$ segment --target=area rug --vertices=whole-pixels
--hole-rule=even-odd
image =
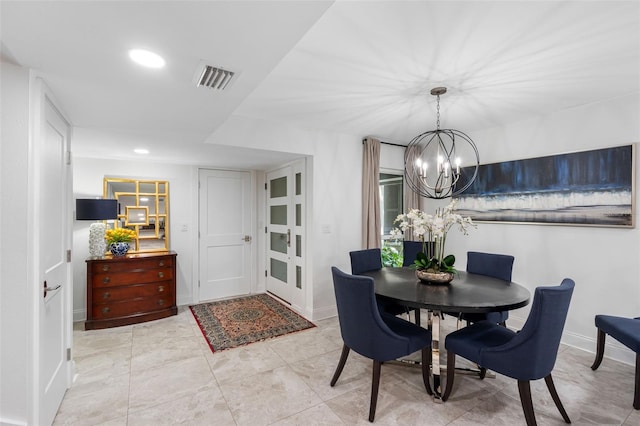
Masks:
[[[224,350],[314,327],[316,326],[302,317],[281,303],[266,294],[255,295],[189,306],[204,336],[213,352]]]

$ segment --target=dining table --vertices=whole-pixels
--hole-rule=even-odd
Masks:
[[[526,306],[530,299],[530,291],[519,284],[488,276],[461,271],[456,272],[453,280],[447,284],[435,284],[422,282],[417,278],[415,269],[411,267],[384,267],[381,269],[365,272],[361,274],[373,278],[375,291],[377,296],[411,308],[426,309],[429,313],[428,327],[432,334],[432,358],[431,379],[433,383],[434,396],[435,400],[441,400],[441,369],[445,366],[440,364],[440,347],[441,321],[444,313],[483,313],[512,310]]]

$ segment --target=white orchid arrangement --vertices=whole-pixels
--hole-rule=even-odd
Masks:
[[[455,225],[466,236],[469,228],[476,226],[470,217],[464,217],[454,212],[456,202],[455,200],[443,208],[437,209],[434,215],[429,214],[417,209],[412,209],[406,214],[399,214],[393,223],[399,223],[398,228],[394,228],[391,233],[393,237],[398,238],[410,230],[423,242],[423,251],[418,255],[414,265],[419,269],[423,269],[432,272],[456,272],[454,268],[455,258],[452,254],[444,255],[447,232]]]

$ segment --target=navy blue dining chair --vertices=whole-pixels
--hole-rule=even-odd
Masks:
[[[510,283],[512,279],[512,272],[514,260],[514,256],[509,255],[469,251],[467,254],[467,264],[466,268],[467,272],[497,278],[505,281],[505,283]],[[470,323],[486,320],[505,326],[509,315],[508,311],[498,311],[500,312],[478,313],[461,313],[458,318]]]
[[[598,329],[597,342],[597,351],[595,361],[591,367],[594,371],[600,366],[604,354],[606,335],[609,335],[636,353],[635,380],[633,406],[636,410],[640,409],[640,317],[632,318],[604,315],[595,315],[595,325]]]
[[[450,396],[453,386],[455,374],[456,354],[481,366],[517,380],[520,397],[527,425],[536,425],[535,416],[531,396],[530,381],[544,378],[554,402],[566,423],[571,422],[560,400],[554,385],[551,373],[554,367],[561,338],[575,284],[573,280],[565,278],[559,286],[536,288],[530,313],[522,329],[518,333],[490,321],[481,321],[451,333],[446,337],[445,346],[447,353],[447,378],[442,400],[446,401]]]
[[[417,258],[417,254],[421,252],[425,252],[427,245],[431,245],[431,253],[435,252],[434,251],[434,242],[426,242],[426,244],[420,241],[411,241],[403,240],[403,267],[412,266]]]
[[[371,249],[367,249],[352,251],[350,253],[351,266],[352,274],[359,275],[365,272],[379,270],[383,268],[380,248],[373,248]],[[407,316],[412,309],[387,299],[376,297],[378,305],[380,310],[392,315],[407,314]],[[419,309],[415,309],[415,320],[416,324],[420,325],[420,318]]]
[[[424,248],[423,242],[419,241],[413,241],[403,240],[403,266],[407,267],[408,266],[412,266],[417,257],[417,253],[424,252]]]
[[[382,363],[421,351],[423,383],[428,394],[433,395],[429,380],[429,375],[431,360],[431,342],[432,336],[430,331],[397,317],[379,311],[375,298],[373,278],[347,274],[332,266],[332,272],[340,329],[343,341],[343,350],[337,367],[330,384],[334,387],[346,363],[350,349],[363,356],[373,360],[373,369],[369,417],[370,422],[374,422]]]

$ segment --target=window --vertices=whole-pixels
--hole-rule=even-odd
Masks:
[[[395,227],[394,222],[397,216],[403,212],[403,174],[400,172],[385,172],[380,174],[380,194],[382,231],[383,239],[388,238],[392,229]]]

